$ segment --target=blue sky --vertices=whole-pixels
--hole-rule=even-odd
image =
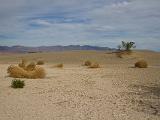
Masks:
[[[94,45],[101,46],[116,47],[122,40],[127,41],[133,41],[137,43],[137,48],[144,49],[160,50],[160,0],[0,0],[0,45],[9,45],[7,46],[16,45],[34,46],[49,45]]]

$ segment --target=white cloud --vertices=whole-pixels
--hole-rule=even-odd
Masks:
[[[130,4],[129,3],[128,1],[121,1],[123,2],[114,3],[110,6],[114,8],[124,7]]]
[[[10,45],[13,44],[32,45],[33,41],[37,42],[37,45],[41,45],[74,44],[84,44],[113,46],[116,47],[119,42],[124,39],[131,40],[135,41],[140,44],[139,48],[144,48],[144,46],[151,49],[160,47],[160,40],[159,42],[160,34],[160,12],[160,0],[87,0],[47,0],[0,0],[0,35],[9,36],[7,39],[1,38],[0,37],[1,43]]]
[[[52,25],[50,22],[43,20],[38,19],[36,20],[31,21],[32,24],[40,25],[44,26],[48,26]]]

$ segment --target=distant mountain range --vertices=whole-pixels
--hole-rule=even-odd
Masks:
[[[11,53],[9,52],[16,53],[29,53],[44,52],[58,51],[62,51],[75,50],[93,50],[104,51],[108,50],[107,51],[109,50],[112,51],[117,49],[106,47],[92,46],[86,45],[82,46],[78,45],[70,45],[68,46],[44,46],[34,47],[18,46],[10,46],[12,47],[4,46],[0,46],[0,52],[3,53],[1,52],[6,52]]]

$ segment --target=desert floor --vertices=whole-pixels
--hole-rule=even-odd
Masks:
[[[131,56],[124,56],[124,58],[118,58],[115,54],[107,52],[85,51],[72,51],[68,52],[35,53],[29,54],[7,54],[1,53],[0,56],[0,120],[160,120],[160,53],[149,51],[135,51]],[[35,61],[42,58],[46,64],[42,66],[45,68],[47,75],[45,79],[20,79],[25,81],[26,86],[22,89],[14,89],[10,87],[13,78],[7,77],[7,67],[12,64],[17,64],[22,58],[26,58],[31,61]],[[97,62],[101,65],[101,68],[93,69],[88,68],[82,65],[85,60],[89,60]],[[141,59],[146,59],[150,67],[142,69],[134,67],[134,63]],[[65,67],[61,68],[53,68],[54,64],[63,63]]]

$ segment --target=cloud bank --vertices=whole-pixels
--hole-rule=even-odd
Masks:
[[[25,45],[30,46],[53,45],[68,45],[72,44],[87,45],[93,45],[115,47],[123,40],[133,41],[137,43],[137,48],[147,49],[160,50],[160,10],[160,0],[0,0],[0,45]]]

